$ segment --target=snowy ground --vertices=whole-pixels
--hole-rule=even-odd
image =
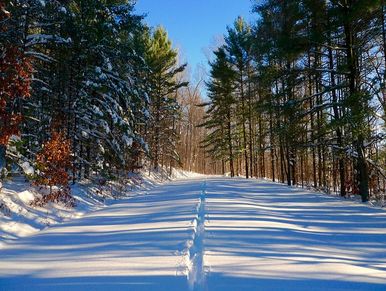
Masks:
[[[113,200],[139,195],[154,187],[170,180],[191,178],[201,176],[198,174],[174,169],[171,177],[167,172],[162,170],[156,171],[150,171],[145,170],[137,174],[131,174],[130,179],[125,180],[124,187],[117,182],[101,187],[94,181],[83,181],[71,186],[72,195],[77,199],[76,208],[69,208],[62,205],[54,204],[48,205],[44,207],[33,207],[29,205],[35,198],[38,190],[34,187],[22,176],[14,178],[5,182],[0,193],[0,247],[5,242],[17,239],[21,237],[27,236],[56,224],[73,219],[79,218],[88,213],[106,207]]]
[[[103,209],[87,214],[82,218],[46,229],[35,235],[17,240],[0,249],[0,290],[169,290],[377,290],[386,290],[386,213],[382,210],[351,202],[263,181],[249,181],[237,179],[207,177],[172,182],[147,191],[146,195],[138,195],[130,199],[118,201]]]

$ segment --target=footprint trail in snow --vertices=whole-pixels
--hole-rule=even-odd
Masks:
[[[191,245],[188,252],[189,256],[189,264],[188,268],[189,272],[187,276],[190,289],[194,291],[205,290],[205,281],[204,258],[204,249],[205,227],[205,222],[206,212],[205,208],[206,196],[206,182],[203,182],[199,201],[197,205],[197,214],[193,222],[193,236],[192,240]]]

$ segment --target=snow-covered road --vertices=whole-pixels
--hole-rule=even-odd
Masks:
[[[223,178],[209,178],[174,182],[155,188],[147,193],[128,200],[121,201],[77,220],[50,228],[30,237],[20,239],[0,250],[0,290],[179,290],[386,290],[386,212],[355,203],[317,194],[312,194],[272,183]]]

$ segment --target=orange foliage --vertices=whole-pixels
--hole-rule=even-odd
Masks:
[[[0,145],[6,145],[11,135],[19,135],[19,125],[22,120],[22,116],[17,112],[17,108],[15,108],[15,100],[20,98],[24,99],[30,97],[30,90],[32,67],[30,58],[25,57],[24,53],[20,48],[8,44],[0,49],[0,55],[0,136]],[[0,1],[0,21],[10,17],[9,12],[5,9],[5,5],[3,1]],[[6,27],[1,30],[6,32]]]
[[[40,172],[39,178],[37,179],[36,183],[40,185],[66,187],[68,187],[68,182],[69,176],[66,170],[71,167],[71,145],[69,140],[65,138],[63,133],[53,131],[51,139],[44,144],[42,151],[38,154],[36,158],[37,162],[37,166]]]
[[[50,193],[40,198],[33,201],[32,205],[37,206],[42,206],[50,202],[62,202],[73,207],[76,204],[70,193],[69,182],[68,184],[69,176],[66,170],[71,167],[71,145],[69,140],[65,138],[64,134],[53,130],[52,135],[50,140],[44,143],[42,151],[36,156],[37,163],[37,167],[39,171],[39,175],[35,182],[35,185],[50,187]],[[57,191],[52,191],[53,186],[59,187]]]

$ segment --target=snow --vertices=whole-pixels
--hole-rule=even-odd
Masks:
[[[29,205],[35,198],[37,189],[33,187],[22,177],[17,177],[12,180],[4,182],[4,186],[0,184],[1,191],[0,194],[0,206],[4,203],[9,213],[2,213],[0,208],[0,248],[5,243],[11,243],[15,240],[25,236],[31,235],[49,226],[73,219],[81,217],[87,213],[104,207],[109,203],[109,199],[117,198],[114,189],[123,190],[120,185],[109,184],[105,187],[102,194],[97,194],[101,189],[91,181],[86,181],[76,184],[71,187],[73,196],[77,199],[77,204],[76,208],[70,209],[62,205],[50,205],[45,208],[35,208]],[[146,190],[154,187],[172,179],[181,179],[200,176],[199,175],[181,170],[174,170],[172,176],[168,179],[166,171],[149,171],[145,170],[141,173],[131,175],[131,179],[121,193],[117,196],[124,197],[130,197],[137,194],[132,190]],[[28,170],[27,165],[24,165]]]
[[[36,191],[30,184],[26,182],[24,178],[20,177],[15,179],[12,181],[6,181],[4,184],[0,194],[0,202],[3,202],[9,210],[9,215],[2,215],[0,211],[0,249],[3,242],[11,243],[14,240],[24,236],[30,235],[53,224],[54,224],[73,218],[81,216],[83,211],[79,209],[69,209],[61,205],[50,205],[50,207],[44,208],[34,208],[29,205],[34,199],[35,197],[34,191]],[[86,210],[89,211],[93,210],[92,205],[97,206],[89,197],[88,202],[90,207]],[[74,194],[77,195],[81,193],[79,192]]]
[[[125,135],[123,135],[123,140],[125,143],[127,147],[131,147],[133,143],[133,138],[129,137],[128,137]]]
[[[83,130],[81,132],[82,137],[87,139],[89,137],[89,133],[87,131]]]
[[[34,175],[34,171],[35,172],[33,167],[31,166],[29,162],[23,162],[21,165],[21,167],[26,175]]]
[[[228,183],[219,180],[212,182],[212,186],[207,192],[206,206],[209,217],[206,224],[206,230],[209,234],[205,244],[205,263],[210,269],[207,281],[208,290],[255,290],[255,286],[259,286],[259,290],[282,290],[284,285],[286,290],[385,290],[386,286],[386,229],[386,213],[379,209],[375,209],[355,202],[345,201],[315,193],[311,193],[261,180],[258,185],[240,180]]]
[[[107,69],[107,70],[111,72],[113,69],[112,65],[109,59],[108,58],[106,59],[107,65],[106,63]]]
[[[99,115],[99,116],[103,117],[104,115],[101,110],[97,106],[93,105],[92,107],[95,114]]]
[[[35,45],[48,43],[50,42],[65,43],[69,43],[70,41],[70,39],[65,39],[61,37],[53,35],[45,34],[31,34],[26,37],[27,40],[26,47],[30,47]]]
[[[188,260],[187,269],[188,269],[187,276],[189,287],[192,290],[201,290],[205,285],[204,255],[205,222],[206,216],[205,206],[206,186],[205,181],[202,185],[201,195],[196,208],[197,214],[192,223],[193,227],[193,233],[192,238],[187,244],[187,256]]]
[[[35,235],[13,242],[0,251],[2,259],[0,263],[0,286],[6,290],[18,290],[26,288],[30,290],[51,290],[55,285],[54,290],[117,290],[169,290],[170,285],[175,290],[183,290],[187,287],[185,271],[184,252],[185,243],[190,237],[191,222],[195,213],[194,201],[201,184],[192,185],[191,181],[181,181],[156,188],[142,195],[112,203],[109,207],[87,214],[83,218],[52,227]]]
[[[148,174],[140,187],[131,197],[109,202],[108,206],[86,214],[81,218],[48,228],[35,235],[16,240],[0,248],[0,289],[9,290],[149,290],[370,290],[386,290],[386,211],[361,204],[264,181],[201,176],[180,172],[173,175],[179,180],[152,187],[161,171]]]

